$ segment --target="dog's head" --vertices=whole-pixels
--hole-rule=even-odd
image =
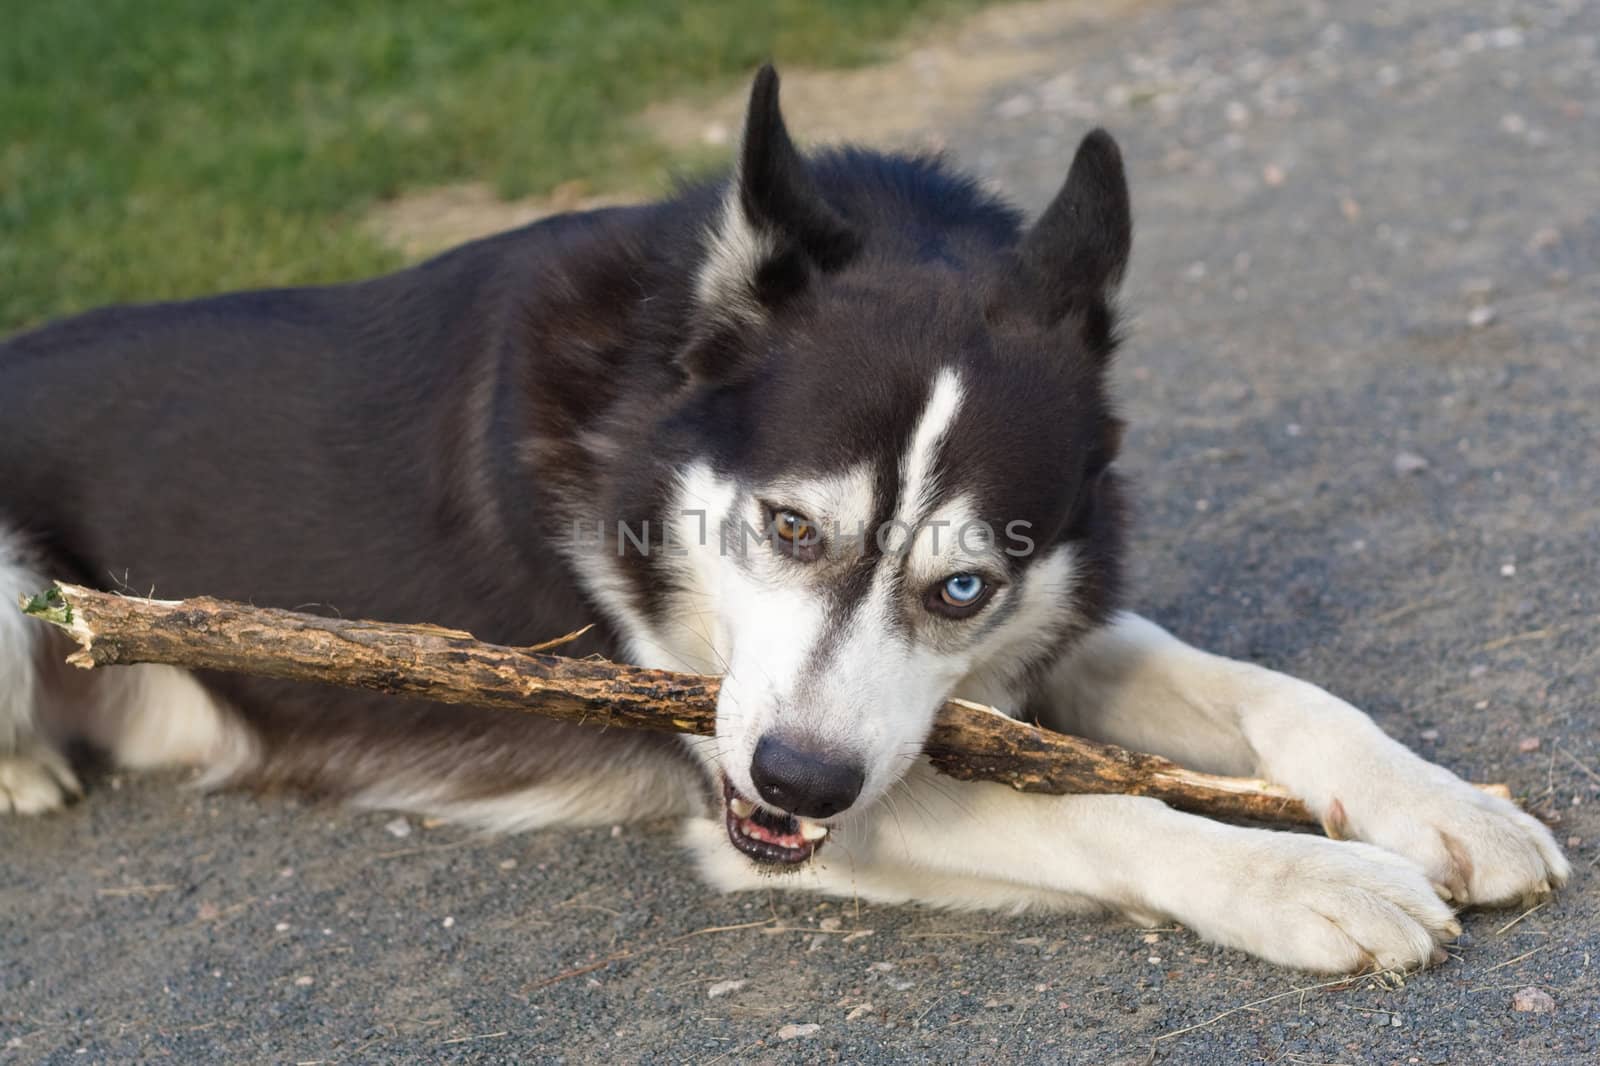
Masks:
[[[768,68],[755,80],[738,163],[708,233],[693,288],[694,330],[681,360],[690,382],[667,427],[668,451],[688,458],[675,468],[665,566],[672,590],[655,614],[661,639],[724,675],[713,758],[723,782],[731,840],[754,859],[783,864],[805,860],[834,821],[879,800],[915,758],[941,705],[952,694],[1019,707],[1029,679],[1111,609],[1120,508],[1110,467],[1121,434],[1103,383],[1116,338],[1112,298],[1130,252],[1131,216],[1119,150],[1103,130],[1086,136],[1054,201],[1025,233],[1011,211],[934,162],[842,152],[803,158],[791,143],[778,107],[776,75]]]

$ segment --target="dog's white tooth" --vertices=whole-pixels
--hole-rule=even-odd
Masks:
[[[797,819],[799,826],[799,832],[802,839],[808,842],[820,841],[828,835],[829,831],[828,827],[819,823],[803,819]]]
[[[730,798],[729,805],[730,809],[735,816],[742,819],[749,818],[754,812],[754,803],[737,796]]]

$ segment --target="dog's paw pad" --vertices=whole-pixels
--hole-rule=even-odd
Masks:
[[[81,785],[64,759],[54,751],[37,750],[0,756],[0,814],[40,814],[59,809],[71,798],[82,794]]]

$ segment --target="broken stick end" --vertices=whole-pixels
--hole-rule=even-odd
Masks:
[[[69,627],[74,619],[73,610],[59,585],[52,585],[49,589],[31,596],[23,595],[19,597],[19,605],[23,613],[62,627]]]
[[[80,648],[67,658],[67,662],[84,669],[92,668],[95,664],[91,654],[94,638],[93,632],[76,611],[62,586],[58,584],[32,596],[19,596],[19,607],[24,614],[53,625],[70,635]]]

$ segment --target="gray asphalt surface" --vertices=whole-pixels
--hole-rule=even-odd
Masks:
[[[669,825],[491,839],[355,814],[276,797],[196,796],[167,777],[103,780],[90,798],[59,817],[0,823],[0,1062],[230,1061],[235,1062],[1141,1062],[1156,1048],[1160,1062],[1403,1063],[1581,1063],[1600,1054],[1600,741],[1596,731],[1600,593],[1600,5],[1579,3],[1412,3],[1176,3],[1058,39],[1061,76],[1010,85],[944,132],[955,153],[1035,207],[1056,187],[1076,138],[1093,122],[1111,125],[1128,152],[1139,222],[1130,303],[1138,315],[1119,375],[1132,425],[1126,464],[1141,486],[1134,604],[1194,642],[1316,680],[1369,709],[1394,734],[1470,778],[1506,781],[1552,819],[1578,870],[1570,888],[1534,914],[1477,914],[1450,963],[1404,981],[1358,980],[1335,987],[1206,946],[1179,930],[1143,931],[1101,920],[954,915],[763,895],[712,897],[683,865]],[[1551,996],[1553,1013],[1513,1012],[1513,994],[1531,985]]]

